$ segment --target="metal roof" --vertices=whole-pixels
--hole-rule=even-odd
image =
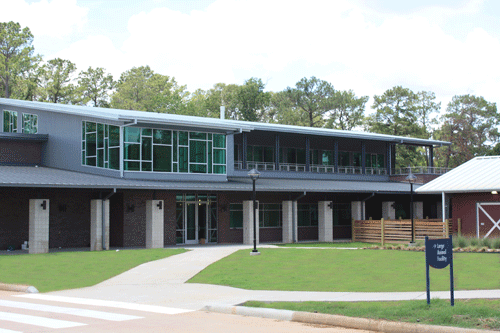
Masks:
[[[242,121],[203,117],[151,112],[82,106],[26,101],[0,98],[0,105],[12,106],[40,110],[78,115],[127,122],[132,122],[173,125],[178,126],[186,126],[233,131],[249,131],[254,130],[271,131],[309,135],[328,136],[356,139],[373,140],[404,144],[423,145],[450,145],[449,142],[374,133],[330,129],[266,123]]]
[[[251,179],[236,177],[230,178],[225,182],[176,181],[138,180],[115,178],[44,167],[28,166],[0,166],[0,187],[24,187],[55,188],[83,188],[108,189],[112,188],[123,189],[142,189],[220,191],[252,191]],[[375,192],[382,193],[404,193],[409,192],[408,183],[394,182],[348,181],[278,179],[259,179],[256,183],[256,191],[283,192],[336,192],[369,193]]]
[[[459,166],[419,188],[416,192],[421,193],[454,193],[477,192],[490,192],[494,190],[500,191],[500,156],[490,156],[486,157],[477,157]]]

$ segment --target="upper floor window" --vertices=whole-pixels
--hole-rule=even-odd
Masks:
[[[36,134],[38,131],[38,116],[34,114],[29,114],[23,113],[22,117],[23,125],[22,131],[23,133],[32,134]]]
[[[120,126],[111,125],[93,122],[83,121],[82,124],[82,164],[84,165],[112,169],[119,170],[120,166],[119,158],[120,144]]]
[[[298,226],[318,226],[318,205],[316,204],[297,204],[297,214]]]
[[[375,154],[367,153],[366,156],[366,167],[377,168],[384,168],[385,166],[384,159],[384,155],[382,154]]]
[[[3,113],[3,131],[6,132],[17,132],[17,119],[18,113],[14,111],[10,111],[4,110]]]
[[[124,169],[130,171],[163,172],[197,173],[212,174],[226,174],[226,138],[224,134],[219,134],[200,132],[176,131],[161,129],[126,127],[124,131]]]

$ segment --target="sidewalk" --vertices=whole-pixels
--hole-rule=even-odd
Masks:
[[[166,306],[194,310],[199,310],[208,305],[223,305],[234,306],[250,300],[273,301],[382,301],[426,299],[426,292],[320,292],[247,290],[225,286],[184,283],[212,263],[221,259],[240,249],[251,249],[251,246],[237,245],[219,245],[217,246],[204,246],[184,247],[191,250],[185,253],[152,262],[146,263],[92,287],[47,293],[50,294],[64,296],[90,298]],[[470,291],[455,291],[455,299],[476,298],[500,298],[500,290],[474,290]],[[430,297],[435,298],[449,299],[450,295],[449,290],[444,292],[432,292]],[[272,245],[260,245],[260,247],[276,247]]]

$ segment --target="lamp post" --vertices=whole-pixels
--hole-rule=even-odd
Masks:
[[[253,183],[253,239],[254,247],[251,253],[249,254],[254,255],[258,255],[261,253],[257,251],[256,244],[256,190],[255,186],[256,182],[260,175],[260,174],[255,168],[251,170],[250,170],[248,174],[248,176],[252,179]]]
[[[411,203],[410,207],[411,223],[411,227],[412,239],[410,243],[411,247],[415,245],[414,232],[414,218],[413,205],[414,207],[413,200],[413,185],[415,182],[417,178],[411,171],[411,167],[409,166],[410,173],[409,174],[406,178],[406,180],[410,183],[411,191]]]

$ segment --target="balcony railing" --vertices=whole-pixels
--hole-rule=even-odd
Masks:
[[[247,162],[248,168],[249,169],[254,169],[254,168],[260,171],[274,171],[275,169],[275,163],[271,162]]]
[[[300,164],[284,163],[280,163],[280,171],[290,171],[301,172],[305,172],[306,168],[306,165],[304,164]]]
[[[407,175],[410,173],[410,169],[413,174],[429,174],[438,175],[443,174],[451,170],[451,168],[432,167],[422,166],[414,166],[416,167],[406,168],[401,168],[393,169],[392,171],[392,175]]]

